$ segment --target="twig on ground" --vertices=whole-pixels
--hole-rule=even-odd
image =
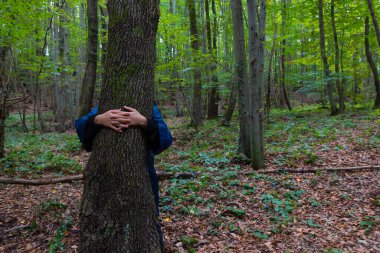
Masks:
[[[10,229],[4,231],[4,233],[8,233],[14,231],[25,229],[29,227],[29,225],[19,225],[21,226],[17,226]]]
[[[70,176],[58,178],[42,179],[32,180],[28,179],[8,178],[0,177],[0,183],[7,184],[12,184],[33,185],[44,185],[60,183],[69,183],[75,181],[83,180],[83,175],[77,175],[73,176]],[[160,181],[166,180],[174,178],[186,179],[193,178],[195,174],[189,173],[179,173],[177,174],[165,172],[157,172],[157,175]]]

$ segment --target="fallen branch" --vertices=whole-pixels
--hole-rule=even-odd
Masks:
[[[29,96],[26,96],[22,97],[17,97],[11,98],[7,98],[5,102],[6,104],[4,105],[8,107],[10,106],[21,102],[27,99],[28,97],[29,99]]]
[[[269,170],[258,170],[248,171],[241,173],[246,175],[258,173],[264,174],[287,173],[315,173],[320,171],[327,172],[341,172],[339,171],[348,172],[352,172],[362,170],[376,170],[380,169],[380,165],[371,165],[369,166],[348,167],[328,168],[321,168],[301,169],[289,169]]]
[[[8,233],[14,231],[22,230],[30,227],[30,225],[19,225],[21,226],[17,226],[10,229],[4,231],[4,233]]]
[[[352,172],[362,170],[376,170],[380,169],[380,165],[372,165],[370,166],[349,167],[327,168],[322,168],[300,169],[291,169],[269,170],[257,170],[241,172],[241,174],[247,175],[256,173],[261,174],[291,173],[305,173],[328,172]],[[76,175],[74,176],[70,176],[58,178],[44,179],[32,180],[26,179],[8,178],[0,177],[0,183],[7,184],[35,185],[44,185],[62,183],[70,183],[70,182],[83,180],[83,175]],[[182,179],[187,179],[194,178],[198,174],[188,173],[179,173],[177,174],[165,172],[157,172],[158,180],[162,181],[175,178]]]
[[[70,182],[83,180],[83,175],[77,175],[73,176],[70,176],[58,178],[43,179],[31,180],[27,179],[9,178],[0,177],[0,183],[7,184],[11,184],[32,185],[44,185],[62,183],[70,183]],[[186,179],[193,178],[195,174],[189,173],[179,173],[177,174],[165,172],[157,172],[158,179],[161,181],[176,178],[182,179]]]

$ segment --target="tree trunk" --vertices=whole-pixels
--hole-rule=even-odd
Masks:
[[[247,0],[249,40],[249,83],[250,89],[248,102],[251,106],[250,115],[250,156],[253,169],[264,168],[263,142],[262,109],[262,97],[263,75],[264,40],[265,18],[265,3],[261,1],[260,10],[260,18],[258,12],[258,4],[257,0]]]
[[[375,30],[378,43],[378,44],[380,48],[380,32],[377,18],[375,12],[374,7],[372,1],[373,0],[367,0],[368,6],[372,19]]]
[[[274,34],[271,51],[269,56],[269,60],[267,78],[267,90],[265,102],[265,109],[267,117],[267,119],[270,113],[271,99],[271,83],[272,67],[273,57],[275,52],[275,48],[277,36],[277,24],[276,22],[274,12],[272,15],[272,18],[274,26]]]
[[[243,10],[241,0],[230,0],[231,8],[233,31],[233,43],[235,63],[235,75],[236,85],[238,89],[239,105],[239,123],[240,127],[239,140],[239,148],[241,153],[250,158],[250,146],[249,139],[250,134],[249,129],[248,114],[250,109],[250,105],[246,101],[248,95],[249,98],[249,91],[247,79],[247,74],[246,55],[244,34],[243,17]]]
[[[344,99],[345,101],[342,83],[342,81],[340,77],[339,68],[339,48],[337,34],[335,22],[335,4],[334,0],[331,0],[331,17],[333,36],[334,40],[335,58],[335,63],[336,85],[338,93],[339,99],[339,112],[343,112],[345,108]]]
[[[376,96],[374,104],[374,108],[380,108],[380,85],[379,74],[375,63],[372,57],[372,54],[370,50],[370,46],[368,37],[369,35],[369,17],[366,17],[365,22],[365,49],[367,60],[372,71],[373,75],[375,88],[376,92]]]
[[[202,100],[201,93],[202,89],[201,84],[201,71],[199,70],[198,61],[196,60],[199,49],[198,34],[196,16],[195,5],[194,0],[187,0],[187,5],[189,13],[190,24],[191,46],[193,51],[194,67],[194,79],[193,94],[192,115],[192,123],[194,126],[196,128],[201,125],[203,120],[202,107]]]
[[[79,49],[79,63],[77,69],[77,81],[75,93],[75,98],[76,96],[75,103],[76,106],[75,111],[75,115],[73,116],[77,117],[79,114],[79,110],[80,98],[82,82],[84,76],[84,72],[85,68],[84,69],[84,64],[86,60],[86,55],[85,48],[86,48],[84,44],[81,44],[78,49]],[[80,36],[84,37],[85,35],[85,28],[86,30],[85,21],[85,6],[83,2],[79,5],[79,18]]]
[[[97,61],[98,39],[98,14],[97,9],[98,7],[97,0],[87,0],[87,7],[88,27],[87,50],[87,62],[83,81],[81,89],[80,101],[79,112],[79,116],[83,116],[89,112],[92,106],[92,102],[95,88],[96,80]]]
[[[327,79],[327,89],[330,106],[331,111],[331,115],[337,115],[338,113],[338,109],[337,111],[336,105],[333,94],[333,85],[332,81],[330,77],[330,72],[325,47],[325,36],[324,31],[323,10],[323,0],[319,0],[319,18],[320,38],[320,47],[322,60],[323,62],[324,76],[325,82]]]
[[[180,84],[177,83],[176,87],[175,88],[175,103],[176,113],[176,117],[182,117],[184,113],[183,111],[184,107],[182,103],[183,100],[181,98],[181,91]],[[170,7],[169,9],[170,13],[175,14],[176,12],[176,0],[170,0]],[[179,80],[178,77],[178,73],[176,67],[175,67],[173,71],[171,73],[173,79],[175,80]],[[174,45],[171,45],[171,50],[173,59],[176,55],[176,49]]]
[[[353,99],[353,103],[356,104],[357,102],[357,96],[360,92],[360,90],[359,86],[360,80],[358,68],[359,61],[358,56],[359,58],[359,52],[357,47],[356,47],[352,57],[352,64],[351,66],[353,70],[353,81],[354,83],[352,89]]]
[[[221,124],[225,126],[229,126],[231,121],[232,116],[235,108],[236,103],[237,89],[237,85],[235,77],[234,77],[231,83],[231,88],[228,99],[227,108],[223,116],[223,120],[222,120]]]
[[[208,98],[208,119],[214,119],[218,117],[218,102],[219,98],[218,89],[218,78],[215,72],[216,68],[214,61],[212,62],[210,69],[212,75],[211,80],[211,89],[209,89]],[[215,0],[212,0],[212,6],[213,20],[214,26],[212,31],[213,39],[211,42],[211,30],[209,10],[209,0],[205,0],[206,2],[206,13],[207,27],[207,31],[208,45],[209,53],[214,56],[214,52],[217,48],[216,39],[216,33],[217,25],[215,5]]]
[[[7,47],[0,47],[0,158],[3,158],[5,155],[5,129],[6,107],[5,108],[8,92],[8,82],[6,76],[6,56],[8,49]]]
[[[66,21],[65,12],[59,14],[59,19],[58,36],[59,68],[60,75],[59,76],[58,92],[57,96],[59,100],[59,103],[57,103],[57,112],[58,132],[65,132],[66,112],[66,90],[65,86],[66,86],[67,73],[65,64],[66,60],[65,40],[66,36],[66,29],[65,25]],[[59,0],[61,6],[68,4],[62,0]]]
[[[257,164],[253,164],[253,168],[264,168],[264,126],[263,122],[264,118],[264,101],[263,92],[265,79],[264,76],[265,50],[265,38],[266,16],[266,0],[260,0],[260,11],[258,23],[259,23],[258,44],[258,71],[257,75],[259,90],[259,115],[260,137],[260,146],[261,152],[260,150],[259,160]]]
[[[281,13],[282,17],[281,34],[283,37],[281,44],[282,44],[281,49],[281,55],[280,60],[281,62],[280,67],[280,71],[281,75],[280,80],[281,91],[282,96],[281,100],[283,100],[286,104],[289,110],[292,110],[286,89],[286,81],[285,83],[286,73],[285,62],[286,54],[285,56],[286,44],[285,34],[286,28],[286,0],[282,0],[282,6]]]
[[[158,223],[147,167],[148,149],[141,128],[128,128],[121,134],[109,129],[102,129],[94,140],[93,151],[84,173],[84,189],[80,211],[80,252],[98,253],[109,252],[161,252],[157,227]],[[99,106],[100,113],[127,105],[135,108],[147,118],[151,117],[153,101],[154,71],[156,56],[156,35],[159,16],[159,1],[142,2],[135,0],[124,1],[116,0],[108,2],[109,20],[109,38],[105,72]]]

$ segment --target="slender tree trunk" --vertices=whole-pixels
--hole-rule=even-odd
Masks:
[[[265,38],[266,16],[266,0],[260,0],[260,10],[258,24],[259,24],[258,39],[259,39],[258,44],[258,69],[257,76],[259,88],[259,115],[260,137],[260,146],[261,150],[258,156],[259,160],[256,164],[251,164],[255,168],[264,168],[264,162],[265,158],[264,153],[264,123],[263,125],[264,117],[264,99],[263,94],[265,78],[264,77],[265,50]]]
[[[212,77],[211,78],[211,82],[212,84],[208,94],[208,119],[214,119],[218,117],[218,102],[219,98],[218,87],[218,78],[215,72],[217,67],[213,61],[210,68]],[[209,53],[214,56],[213,58],[215,59],[214,53],[217,49],[216,37],[217,23],[215,5],[215,0],[212,0],[211,5],[212,3],[213,23],[214,23],[212,33],[213,40],[211,42],[211,30],[209,10],[209,0],[205,0],[207,4],[206,7],[206,19],[207,19],[208,45]]]
[[[3,158],[5,155],[5,130],[6,108],[6,102],[8,94],[8,84],[6,66],[6,56],[8,49],[7,47],[0,47],[0,158]]]
[[[239,104],[239,123],[240,127],[239,140],[239,148],[241,153],[250,158],[250,136],[249,123],[248,119],[250,110],[250,105],[246,101],[249,96],[249,90],[247,78],[247,72],[246,55],[244,34],[243,17],[243,10],[241,0],[230,0],[232,14],[233,36],[233,43],[235,63],[235,77],[237,85],[238,90]]]
[[[41,82],[39,79],[39,75],[41,74],[42,68],[43,63],[41,63],[39,72],[37,72],[35,78],[36,78],[35,82],[35,86],[34,113],[34,118],[35,118],[35,114],[37,111],[38,120],[40,127],[41,131],[45,131],[46,130],[42,113],[42,91]],[[36,29],[36,54],[37,58],[43,61],[42,58],[44,57],[43,53],[45,49],[43,45],[40,49],[41,43],[40,38],[38,38],[38,34]],[[34,120],[35,123],[35,119]]]
[[[380,32],[377,18],[375,12],[374,7],[372,1],[373,0],[367,0],[368,6],[372,19],[375,30],[378,43],[378,44],[380,48]]]
[[[92,104],[96,81],[97,58],[98,42],[98,14],[97,9],[98,7],[97,0],[87,0],[87,6],[88,28],[87,51],[87,62],[83,81],[81,89],[80,101],[79,112],[79,116],[85,115],[90,111]]]
[[[121,134],[108,129],[101,130],[94,141],[92,154],[84,173],[84,191],[80,211],[80,252],[98,253],[111,252],[136,252],[140,253],[161,252],[157,227],[157,217],[147,167],[148,149],[141,128],[128,128]],[[156,35],[159,16],[159,1],[142,2],[135,0],[124,1],[117,0],[108,2],[109,18],[109,37],[108,50],[102,91],[100,97],[99,109],[101,113],[114,108],[121,108],[124,104],[135,108],[143,115],[151,118],[153,99],[154,71],[156,52]]]
[[[269,60],[267,76],[267,91],[266,95],[265,104],[266,115],[269,116],[271,103],[271,85],[272,79],[271,81],[272,71],[272,67],[273,57],[275,52],[275,48],[277,37],[277,24],[276,22],[274,13],[273,12],[272,18],[274,26],[274,34],[271,51],[269,56]]]
[[[337,111],[336,105],[333,94],[333,85],[332,81],[330,77],[330,73],[329,66],[326,53],[325,44],[324,24],[323,17],[323,0],[319,0],[319,18],[320,38],[320,43],[321,55],[323,63],[324,74],[324,78],[327,82],[327,88],[328,96],[330,104],[331,111],[331,115],[337,115],[338,113],[338,109]]]
[[[182,98],[180,84],[177,83],[175,89],[175,103],[176,113],[176,117],[182,117],[184,112],[183,111],[183,106],[181,96]],[[169,9],[170,13],[175,14],[176,12],[176,0],[170,0],[170,7]],[[178,77],[178,73],[176,67],[174,67],[174,69],[171,74],[173,79],[175,80],[179,80]],[[176,49],[174,45],[171,45],[171,50],[173,59],[176,55]]]
[[[361,93],[360,92],[359,84],[360,80],[357,66],[358,66],[359,61],[358,57],[359,55],[358,48],[355,48],[352,59],[352,67],[354,72],[353,75],[354,82],[352,90],[354,103],[355,105],[357,101],[357,94]]]
[[[292,110],[286,89],[286,81],[285,83],[286,75],[286,70],[285,66],[286,56],[285,49],[286,51],[286,41],[285,37],[286,25],[286,1],[288,0],[282,0],[282,7],[281,12],[282,18],[281,33],[283,37],[281,44],[282,44],[281,49],[281,58],[280,56],[281,63],[280,67],[281,73],[280,83],[282,94],[282,98],[285,102],[289,110]]]
[[[58,16],[54,16],[53,18],[52,31],[52,35],[53,45],[52,50],[52,57],[54,65],[55,72],[58,73],[60,72],[59,53],[60,53],[59,46],[59,35],[60,37],[59,30],[59,20]],[[54,75],[53,79],[54,83],[54,88],[53,86],[54,92],[54,107],[56,119],[59,124],[61,124],[61,120],[63,119],[63,114],[62,109],[63,105],[61,93],[61,82],[62,76],[60,75]],[[59,4],[59,0],[55,0],[55,7],[58,8]]]
[[[251,105],[250,116],[250,156],[252,163],[253,169],[264,168],[263,138],[262,113],[263,113],[262,102],[263,73],[264,53],[264,40],[265,18],[265,2],[261,2],[260,7],[260,17],[258,11],[258,0],[247,0],[249,40],[249,72],[250,74],[249,79],[250,93],[249,91],[250,98],[248,103]]]
[[[196,128],[201,125],[203,120],[202,107],[202,100],[201,93],[202,89],[201,84],[201,72],[198,66],[198,62],[196,59],[198,54],[199,48],[198,35],[195,6],[194,0],[187,0],[187,5],[189,13],[190,24],[191,46],[193,51],[194,65],[194,80],[193,93],[192,116],[193,121],[192,123]]]
[[[58,132],[64,132],[65,130],[66,114],[65,110],[66,106],[66,88],[65,90],[66,82],[66,68],[65,64],[66,60],[65,49],[65,37],[66,29],[65,25],[66,21],[66,16],[65,18],[66,12],[60,13],[59,18],[58,36],[59,68],[60,75],[59,80],[58,92],[57,96],[59,100],[59,103],[57,103],[57,112]],[[58,0],[62,6],[68,4],[61,0]]]
[[[339,99],[339,112],[343,112],[345,108],[344,99],[345,101],[342,83],[342,81],[340,77],[339,68],[340,70],[339,63],[339,48],[337,34],[335,22],[335,1],[331,0],[331,19],[333,35],[334,39],[335,59],[335,63],[336,85],[338,93]]]
[[[344,47],[344,42],[341,43],[340,52],[340,56],[341,54],[340,61],[340,72],[342,76],[341,79],[341,84],[343,96],[343,104],[345,103],[346,97],[345,92],[347,85],[347,79],[345,75],[344,63],[342,55],[343,56],[344,54],[346,49]],[[343,35],[342,37],[344,37],[344,32]]]
[[[222,124],[223,125],[227,126],[230,125],[231,120],[236,103],[237,89],[236,77],[232,79],[231,90],[229,94],[227,108],[224,114]]]
[[[82,83],[84,70],[84,64],[86,60],[85,45],[81,44],[79,47],[79,62],[77,70],[77,81],[75,93],[75,98],[76,96],[75,103],[76,107],[74,116],[76,117],[79,115],[79,111],[80,97]],[[80,36],[84,37],[86,28],[85,25],[85,7],[84,3],[81,3],[79,7],[79,18]]]
[[[374,104],[374,108],[380,108],[380,83],[379,74],[375,63],[372,57],[372,54],[370,50],[370,46],[368,37],[369,35],[369,17],[366,17],[365,22],[365,49],[367,60],[372,71],[373,75],[375,88],[376,92],[376,96]]]

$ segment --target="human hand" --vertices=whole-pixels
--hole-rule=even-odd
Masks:
[[[148,120],[135,109],[131,107],[123,106],[125,107],[123,107],[127,114],[123,120],[121,120],[122,126],[122,128],[127,128],[132,126],[136,126],[140,127],[145,128],[148,126]]]
[[[135,109],[130,107],[124,106],[125,111],[121,111],[120,109],[114,110],[110,110],[102,114],[97,115],[94,119],[95,124],[104,126],[112,129],[118,132],[122,132],[122,129],[130,127],[137,126],[145,128],[147,127],[148,123],[147,119],[142,115]]]
[[[102,125],[102,126],[110,128],[118,132],[122,132],[121,121],[125,119],[127,112],[124,112],[119,109],[113,109],[115,110],[110,110],[102,114],[97,115],[94,119],[94,123],[98,125]]]

